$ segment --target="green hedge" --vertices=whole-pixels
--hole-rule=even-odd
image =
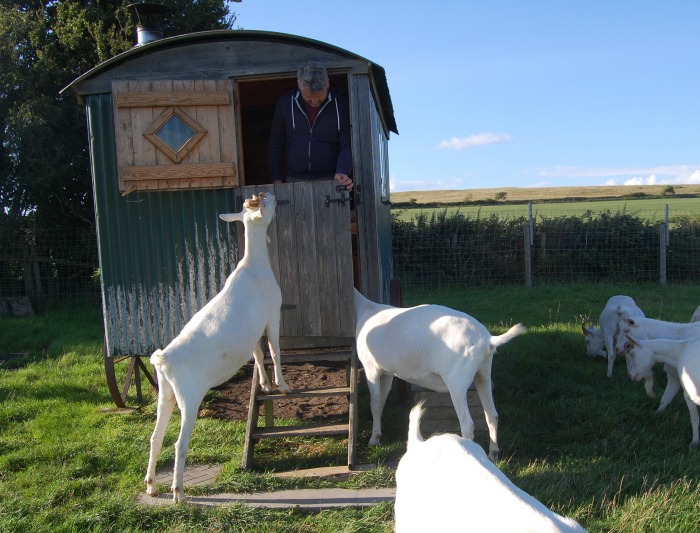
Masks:
[[[476,216],[444,210],[420,214],[408,222],[393,216],[394,273],[404,285],[439,285],[445,283],[463,283],[469,285],[481,283],[524,283],[526,267],[524,227],[529,224],[527,217]],[[597,281],[619,282],[626,281],[655,281],[660,279],[660,225],[630,213],[620,212],[586,213],[580,216],[538,217],[534,223],[530,265],[533,283]],[[689,282],[700,280],[700,218],[687,216],[671,220],[666,274],[668,281]]]

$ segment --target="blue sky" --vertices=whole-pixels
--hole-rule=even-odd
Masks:
[[[360,55],[385,67],[399,132],[389,140],[391,190],[395,191],[455,189],[700,183],[700,0],[573,1],[443,0],[434,2],[363,0],[347,2],[295,0],[244,0],[231,6],[238,16],[237,28],[288,33],[323,41]]]

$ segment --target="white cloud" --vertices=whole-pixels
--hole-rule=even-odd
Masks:
[[[677,165],[675,166],[640,167],[575,167],[559,166],[540,170],[538,175],[549,178],[608,178],[604,185],[633,185],[700,184],[700,166],[686,165]]]
[[[459,190],[473,187],[473,184],[469,183],[467,179],[456,178],[450,179],[401,180],[393,176],[390,179],[390,192],[418,191],[439,190]]]
[[[451,149],[458,150],[492,144],[506,143],[512,140],[511,136],[508,134],[497,134],[488,132],[484,132],[460,138],[456,137],[453,137],[448,140],[444,140],[439,143],[437,147],[441,149]]]

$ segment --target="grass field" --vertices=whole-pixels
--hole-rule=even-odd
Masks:
[[[500,189],[479,189],[475,190],[392,193],[392,202],[399,205],[393,210],[401,220],[409,221],[419,214],[430,214],[436,211],[451,213],[458,211],[467,216],[484,217],[496,214],[500,217],[527,217],[529,212],[527,202],[533,202],[533,216],[578,216],[587,211],[598,212],[609,211],[613,213],[620,211],[636,214],[643,218],[661,222],[665,216],[665,206],[668,205],[670,217],[700,212],[700,186],[691,185],[675,186],[675,195],[663,196],[663,186],[615,187]],[[474,202],[492,201],[498,193],[507,193],[505,200],[489,205],[481,205]]]
[[[563,187],[519,188],[495,188],[455,190],[397,192],[391,192],[391,201],[395,203],[404,203],[413,200],[418,204],[438,202],[447,203],[460,203],[493,200],[500,194],[506,193],[506,201],[528,202],[555,201],[566,201],[582,199],[590,200],[599,199],[610,199],[637,198],[643,195],[653,197],[662,197],[667,186],[659,185],[647,185],[645,186],[607,186]],[[673,185],[675,195],[700,195],[700,185]]]
[[[649,317],[686,322],[700,301],[700,286],[646,285],[555,285],[528,289],[514,286],[482,287],[468,290],[445,287],[423,293],[404,288],[405,304],[440,303],[469,312],[498,334],[517,321],[528,326],[528,333],[500,349],[493,363],[494,396],[500,417],[499,442],[502,452],[498,466],[518,485],[558,512],[577,518],[590,532],[700,531],[700,451],[690,447],[689,413],[682,399],[677,397],[664,415],[655,415],[658,400],[647,398],[641,385],[632,383],[625,375],[624,363],[616,365],[613,379],[606,379],[606,360],[585,358],[579,316],[598,314],[609,296],[620,293],[632,295]],[[0,531],[103,531],[392,532],[393,508],[392,504],[311,514],[246,508],[240,505],[206,509],[187,504],[156,509],[137,505],[134,498],[142,491],[150,437],[155,420],[154,394],[148,393],[145,405],[129,414],[114,414],[104,378],[100,308],[63,306],[46,309],[34,318],[0,317],[0,354],[26,352],[26,356],[0,359]],[[256,450],[257,472],[240,470],[244,424],[202,417],[196,423],[187,464],[223,463],[224,469],[216,484],[197,489],[197,494],[337,484],[344,486],[389,486],[394,482],[391,470],[383,467],[343,482],[275,478],[271,472],[313,464],[341,464],[346,450],[343,440],[319,439],[260,445]],[[366,387],[360,387],[360,461],[380,463],[403,454],[408,406],[399,403],[394,390],[386,410],[383,445],[369,449],[370,420]],[[160,463],[171,460],[180,417],[172,418]],[[659,368],[657,390],[659,394],[666,381]]]

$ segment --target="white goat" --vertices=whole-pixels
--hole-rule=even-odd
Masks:
[[[369,445],[378,445],[381,437],[381,416],[394,376],[438,392],[449,392],[458,417],[462,436],[469,439],[473,438],[474,424],[468,408],[466,391],[474,381],[485,414],[490,436],[489,455],[494,461],[498,459],[497,431],[498,417],[492,397],[491,369],[493,356],[497,348],[526,331],[522,323],[515,326],[501,336],[492,336],[484,326],[469,315],[439,305],[423,305],[411,308],[398,308],[372,302],[355,290],[356,338],[358,356],[363,366],[369,387],[373,427]]]
[[[178,336],[171,341],[165,349],[155,350],[150,361],[155,366],[159,385],[156,426],[152,435],[148,467],[145,479],[147,495],[156,496],[155,473],[157,457],[161,448],[168,423],[176,403],[181,411],[181,424],[179,437],[175,445],[175,459],[172,489],[174,503],[183,499],[183,475],[185,458],[201,401],[209,389],[230,379],[253,355],[258,366],[261,387],[267,391],[271,390],[263,365],[263,352],[260,345],[261,336],[267,335],[275,372],[275,383],[284,392],[290,391],[281,372],[279,354],[279,338],[281,293],[270,264],[266,231],[275,211],[275,195],[262,193],[246,201],[240,213],[219,215],[226,222],[240,221],[245,225],[245,250],[244,255],[220,292],[192,317]]]
[[[619,355],[625,354],[626,334],[638,340],[647,339],[673,339],[680,340],[687,339],[700,334],[700,322],[693,317],[691,323],[679,323],[663,321],[649,318],[623,319],[618,326],[621,334],[617,341],[615,351]],[[681,383],[678,371],[672,364],[664,363],[664,369],[667,375],[667,384],[661,399],[657,413],[661,413],[665,410],[681,388]],[[652,398],[656,397],[653,391],[654,373],[647,373],[644,378],[646,392]],[[629,360],[627,360],[629,371]]]
[[[625,334],[625,355],[629,375],[632,380],[638,381],[652,374],[652,369],[655,363],[662,362],[675,368],[684,393],[684,397],[689,410],[692,430],[692,445],[700,445],[700,436],[699,432],[700,416],[697,409],[700,404],[700,334],[685,340],[655,339],[636,339],[629,334]]]
[[[615,340],[618,324],[622,318],[634,316],[646,316],[631,297],[617,294],[609,299],[599,317],[599,327],[586,327],[587,321],[582,322],[582,327],[587,348],[587,355],[591,357],[599,355],[606,356],[608,360],[607,377],[612,377],[614,363],[616,358],[615,349]]]
[[[465,531],[518,533],[523,532],[541,533],[548,532],[586,532],[574,519],[564,517],[552,511],[535,498],[512,483],[487,457],[484,451],[478,444],[453,434],[440,434],[424,440],[420,431],[421,403],[411,410],[406,454],[400,460],[396,473],[395,528],[396,533],[419,532],[448,532]]]

